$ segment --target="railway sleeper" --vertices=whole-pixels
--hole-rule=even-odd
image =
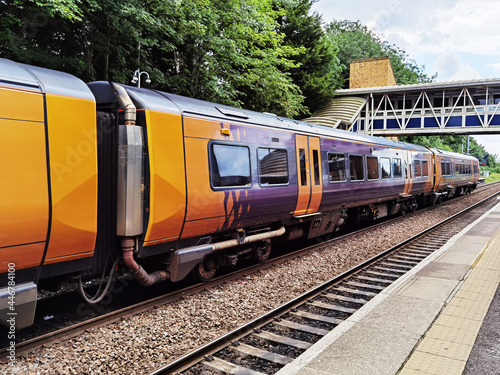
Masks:
[[[376,276],[384,278],[388,278],[385,280],[391,281],[391,282],[399,278],[399,275],[394,275],[388,272],[378,272],[375,270],[367,270],[363,272],[368,275],[366,276]]]
[[[393,256],[394,258],[404,260],[402,261],[415,262],[419,263],[418,262],[422,261],[423,258],[414,256],[407,255],[400,253],[398,254]]]
[[[293,329],[299,331],[316,335],[320,336],[324,336],[331,331],[320,328],[313,327],[305,324],[301,324],[287,320],[280,320],[276,320],[273,324],[283,327],[284,328]]]
[[[392,280],[389,280],[380,278],[376,278],[358,274],[359,275],[354,275],[353,278],[371,283],[371,282],[379,284],[384,284],[388,285],[392,283]]]
[[[378,270],[385,272],[390,273],[401,275],[405,274],[406,272],[407,271],[400,270],[393,268],[386,267],[382,266],[374,266],[373,269]]]
[[[202,365],[209,370],[224,374],[243,375],[243,374],[248,375],[265,375],[261,372],[255,371],[239,365],[231,363],[222,359],[214,357],[211,357],[210,359],[202,362]]]
[[[358,288],[362,288],[375,290],[380,291],[384,290],[386,287],[387,286],[376,285],[365,283],[358,282],[354,281],[347,281],[346,284],[351,287]]]
[[[331,290],[336,291],[348,293],[358,295],[362,295],[371,298],[377,295],[377,293],[368,291],[361,290],[353,288],[349,288],[348,286],[338,286]]]
[[[345,313],[352,314],[358,310],[355,308],[351,308],[333,304],[329,304],[317,301],[311,301],[313,302],[308,302],[307,305],[313,306],[321,309],[340,312]]]
[[[290,312],[291,315],[296,317],[314,321],[317,321],[330,324],[337,325],[343,322],[345,320],[339,318],[326,316],[318,314],[311,313],[306,311],[298,310]]]
[[[254,347],[243,343],[235,342],[235,344],[231,349],[236,352],[242,356],[249,356],[258,358],[262,360],[269,361],[279,365],[285,365],[292,362],[294,359],[280,354],[271,352],[266,350]]]
[[[258,332],[254,332],[253,335],[263,340],[270,342],[291,346],[297,349],[307,350],[313,345],[307,342],[279,335],[266,331],[260,331]]]
[[[323,294],[323,296],[327,298],[332,300],[336,300],[353,303],[363,305],[368,301],[360,298],[354,298],[328,293],[327,294]]]

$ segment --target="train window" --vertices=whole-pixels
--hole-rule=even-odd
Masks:
[[[368,179],[371,180],[378,180],[379,178],[378,158],[377,157],[367,156],[366,160],[367,162]]]
[[[250,169],[250,157],[249,148],[242,146],[225,145],[217,144],[213,144],[211,156],[212,166],[211,172],[212,186],[217,187],[244,186],[249,186],[251,182]]]
[[[314,175],[315,185],[320,185],[320,177],[319,158],[319,154],[318,150],[313,150],[313,159],[314,171]]]
[[[441,173],[443,176],[446,175],[446,164],[443,160],[441,163]]]
[[[351,181],[357,181],[364,180],[364,178],[363,157],[359,155],[350,155],[349,157],[350,173],[350,177]]]
[[[478,167],[475,163],[474,165],[474,176],[477,176],[478,174]]]
[[[402,164],[401,159],[399,159],[395,158],[394,160],[393,158],[393,174],[394,178],[401,178],[402,176]]]
[[[305,149],[300,148],[299,150],[300,170],[300,174],[301,186],[307,186],[307,177],[306,158],[306,154]]]
[[[451,166],[450,162],[446,162],[446,175],[451,176]]]
[[[416,160],[414,161],[415,177],[421,177],[422,175],[421,163],[420,160]]]
[[[329,182],[341,181],[346,181],[345,162],[345,155],[336,153],[328,153],[329,178]]]
[[[382,179],[390,179],[391,177],[390,159],[388,158],[380,158],[381,169],[382,175]]]
[[[259,180],[261,185],[287,184],[289,182],[288,161],[287,151],[283,149],[259,148],[257,152],[259,167]]]
[[[424,177],[428,177],[429,173],[428,165],[428,161],[424,161],[426,160],[422,161],[422,176]]]

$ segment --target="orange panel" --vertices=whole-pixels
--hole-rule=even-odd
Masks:
[[[309,145],[310,151],[309,155],[310,165],[310,180],[312,193],[307,213],[312,213],[317,212],[320,206],[322,197],[322,167],[321,162],[320,143],[320,139],[315,137],[309,137]],[[317,184],[315,173],[314,156],[314,151],[316,151],[318,160],[319,174],[319,184]]]
[[[191,221],[220,216],[224,216],[224,192],[216,192],[211,189],[209,177],[208,148],[208,140],[203,139],[185,138],[186,160],[186,169],[188,185],[188,207],[186,221]],[[207,232],[213,232],[218,227],[207,228]]]
[[[309,171],[310,169],[309,163],[308,140],[307,136],[296,135],[296,142],[297,164],[298,189],[299,191],[297,204],[296,209],[294,213],[295,216],[302,215],[306,213],[308,208],[311,194],[311,180]],[[301,149],[305,154],[305,160],[307,181],[307,185],[302,186],[301,182],[301,178],[300,157]]]
[[[44,121],[44,117],[43,96],[40,94],[1,88],[0,89],[0,118],[32,121],[37,122]]]
[[[225,217],[214,217],[216,218],[211,218],[203,220],[196,221],[186,222],[182,233],[182,238],[188,238],[196,236],[201,236],[216,232],[216,230],[222,226],[225,220]]]
[[[16,254],[21,257],[19,267],[38,265],[42,256],[47,234],[49,210],[48,203],[48,191],[43,102],[43,96],[39,94],[0,89],[0,116],[7,116],[17,120],[0,119],[0,138],[2,142],[0,149],[0,168],[2,175],[0,183],[0,247],[44,242],[40,244],[29,245],[26,253],[21,253],[26,246],[20,246],[9,249],[0,249],[2,253],[2,262],[8,262],[13,260],[3,258],[9,254]],[[19,105],[22,103],[34,107],[27,109]],[[28,117],[31,121],[20,120]]]
[[[68,261],[89,257],[93,255],[93,251],[92,251],[85,253],[73,254],[68,256],[64,256],[57,258],[53,258],[45,260],[44,265],[51,264]]]
[[[207,139],[220,140],[228,140],[229,137],[222,135],[220,131],[223,127],[229,129],[229,124],[222,124],[219,122],[204,120],[190,118],[185,116],[184,119],[184,133],[185,137],[203,138]],[[234,139],[235,133],[230,136]]]
[[[148,228],[146,232],[145,241],[157,241],[163,239],[176,240],[180,234],[183,224],[186,206],[186,193],[182,123],[181,115],[176,115],[158,112],[146,111],[146,115],[150,172],[150,207]]]
[[[93,101],[47,94],[47,116],[49,135],[49,145],[51,169],[52,204],[52,224],[50,241],[46,258],[49,264],[51,258],[58,258],[87,252],[86,256],[91,256],[94,249],[97,226],[97,153],[95,105]]]
[[[18,270],[40,266],[45,246],[45,242],[41,243],[37,243],[4,248],[0,249],[0,273],[7,272],[9,263],[15,263],[15,269]]]

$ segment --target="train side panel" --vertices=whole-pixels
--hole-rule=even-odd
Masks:
[[[403,159],[402,150],[395,149],[373,144],[366,144],[333,139],[322,138],[322,155],[325,181],[324,186],[324,197],[321,210],[338,209],[343,206],[350,207],[377,202],[381,200],[397,199],[404,190],[405,183],[402,169]]]
[[[150,174],[149,186],[150,192],[149,219],[144,241],[144,247],[164,242],[177,241],[180,235],[183,225],[186,207],[186,189],[182,121],[180,113],[168,113],[155,110],[146,110],[146,119],[148,143],[147,147],[148,151]]]
[[[43,256],[46,243],[49,220],[49,205],[44,108],[44,99],[42,93],[29,90],[10,88],[0,88],[0,137],[3,141],[0,150],[0,166],[3,176],[0,182],[0,235],[0,273],[7,272],[9,262],[14,264],[17,271],[28,268],[40,266]]]
[[[285,218],[289,218],[295,206],[297,197],[297,178],[294,164],[296,157],[294,150],[294,134],[287,131],[266,130],[264,133],[259,127],[231,122],[184,116],[184,129],[186,153],[186,163],[188,206],[185,225],[182,234],[183,239],[223,232],[240,227],[265,224]],[[259,152],[268,154],[276,149],[285,156],[285,165],[289,175],[279,184],[269,184],[262,176],[259,161]]]
[[[435,175],[434,194],[439,197],[443,195],[447,196],[456,195],[472,191],[477,185],[479,177],[479,164],[477,159],[468,155],[459,154],[457,153],[433,149],[435,164]]]
[[[52,204],[52,217],[50,241],[44,264],[49,264],[89,257],[93,256],[97,229],[97,149],[95,103],[89,98],[74,97],[57,94],[47,94],[47,117],[49,136],[51,172]]]
[[[412,152],[411,157],[411,167],[413,182],[410,194],[415,196],[432,194],[434,173],[433,172],[433,157],[432,153],[428,152]]]

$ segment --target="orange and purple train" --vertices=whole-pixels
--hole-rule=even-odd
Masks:
[[[178,96],[158,91],[100,82],[84,83],[72,75],[0,59],[0,166],[3,177],[0,184],[0,321],[5,325],[9,309],[16,309],[18,329],[32,324],[40,280],[61,276],[94,275],[112,267],[125,268],[144,286],[166,280],[179,281],[192,272],[201,280],[209,280],[220,266],[234,264],[238,258],[252,256],[263,263],[269,256],[272,237],[284,240],[322,236],[336,231],[347,221],[359,222],[416,209],[420,205],[433,204],[446,197],[472,191],[478,183],[479,164],[476,158],[380,138],[362,135]]]

